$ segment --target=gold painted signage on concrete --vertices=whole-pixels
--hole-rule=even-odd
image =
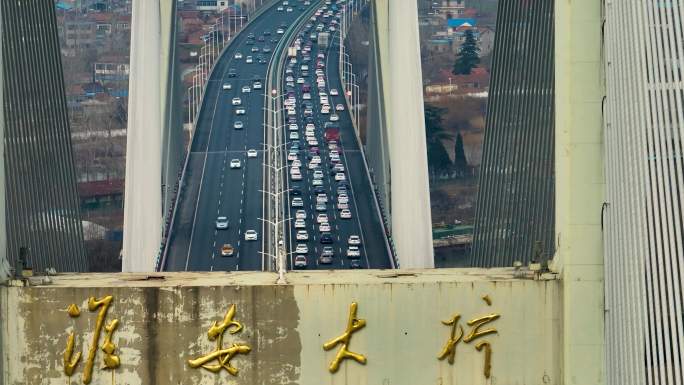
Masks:
[[[276,276],[268,273],[191,273],[165,274],[163,280],[134,274],[57,276],[51,284],[28,287],[0,287],[0,324],[3,385],[85,384],[90,385],[204,384],[363,385],[493,385],[543,385],[556,382],[560,375],[561,341],[558,282],[518,279],[506,271],[493,276],[442,270],[398,275],[387,272],[308,272],[289,275],[289,285],[275,285]]]

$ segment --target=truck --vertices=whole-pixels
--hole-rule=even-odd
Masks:
[[[291,58],[295,58],[297,55],[297,48],[295,47],[288,47],[288,57]]]
[[[327,32],[320,32],[318,35],[318,43],[320,48],[323,49],[327,48],[329,43],[329,33]]]

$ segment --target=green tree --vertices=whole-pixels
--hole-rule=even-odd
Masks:
[[[459,49],[452,73],[456,75],[466,75],[471,73],[472,68],[476,67],[480,62],[479,54],[480,50],[473,34],[473,31],[469,29],[465,31],[465,40]]]
[[[465,175],[468,169],[467,159],[466,159],[463,142],[463,138],[460,132],[459,132],[456,137],[455,150],[454,165],[456,169],[460,175]]]
[[[431,170],[436,171],[441,171],[448,170],[452,165],[451,161],[446,150],[441,140],[449,140],[453,139],[453,135],[444,130],[443,125],[443,116],[446,111],[445,109],[427,104],[424,107],[426,131],[426,140],[428,156],[428,165]]]

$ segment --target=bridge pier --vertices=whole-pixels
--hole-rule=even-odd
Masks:
[[[179,81],[176,66],[175,35],[176,29],[175,2],[171,0],[135,0],[133,4],[131,47],[131,65],[127,146],[124,224],[124,237],[122,255],[122,270],[126,272],[147,272],[155,270],[165,225],[164,218],[171,204],[183,153],[182,144],[182,123],[180,113]]]

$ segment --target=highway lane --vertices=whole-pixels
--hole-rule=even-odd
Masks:
[[[372,194],[371,186],[348,111],[337,111],[341,133],[339,146],[341,164],[345,165],[346,183],[349,187],[349,208],[352,213],[352,219],[342,219],[337,208],[337,186],[341,183],[335,181],[329,167],[330,163],[330,152],[323,136],[325,122],[329,121],[330,115],[321,113],[319,101],[319,91],[316,85],[316,58],[319,52],[319,45],[314,43],[311,52],[311,62],[302,63],[303,54],[299,53],[296,64],[286,67],[291,69],[293,78],[304,77],[306,82],[311,84],[311,97],[310,101],[313,106],[313,118],[322,159],[323,183],[321,187],[325,190],[329,201],[324,212],[328,216],[334,241],[332,245],[334,252],[333,263],[324,265],[319,263],[319,257],[324,246],[320,242],[321,231],[315,217],[320,213],[315,209],[316,201],[312,183],[314,170],[308,170],[307,151],[308,147],[304,135],[306,119],[303,113],[303,97],[302,84],[284,84],[284,89],[295,90],[298,131],[299,139],[290,142],[298,141],[303,149],[300,153],[302,181],[293,181],[289,168],[287,187],[301,190],[304,207],[292,207],[291,203],[294,196],[289,195],[287,209],[291,219],[288,243],[289,249],[289,267],[294,269],[293,262],[297,244],[306,244],[308,249],[306,254],[309,269],[349,268],[351,260],[347,258],[347,240],[350,235],[358,235],[362,238],[360,262],[360,268],[391,268],[383,231]],[[336,104],[345,104],[343,95],[335,96],[330,95],[330,89],[335,89],[342,93],[341,83],[338,71],[339,34],[335,33],[334,43],[325,50],[326,91],[329,96],[333,114]],[[294,217],[298,209],[304,209],[306,213],[306,230],[309,236],[308,242],[295,240],[298,229],[294,227]],[[302,47],[310,40],[309,36],[317,24],[324,23],[327,30],[331,24],[318,17],[300,40]],[[302,76],[302,64],[308,65],[309,76]],[[285,129],[285,137],[289,138],[289,131]],[[287,74],[282,74],[285,80]]]
[[[242,87],[246,85],[252,86],[256,75],[263,85],[268,65],[258,63],[256,57],[260,54],[267,62],[271,60],[276,42],[270,40],[279,36],[276,31],[280,25],[289,26],[304,11],[294,4],[292,12],[278,12],[275,6],[248,25],[235,39],[218,62],[210,78],[189,157],[185,183],[176,214],[176,219],[167,256],[166,270],[174,271],[245,270],[261,270],[261,231],[262,193],[263,176],[262,172],[264,135],[263,120],[263,89],[242,94]],[[240,97],[247,114],[239,116],[235,114],[236,108],[230,104],[233,97]],[[228,216],[230,225],[227,230],[216,230],[215,221],[218,216]],[[234,257],[228,258],[219,256],[222,244],[230,244],[235,248]],[[259,241],[245,241],[244,234],[248,229],[257,230]],[[231,159],[239,159],[242,166],[238,169],[230,169]],[[255,148],[258,152],[257,158],[247,158],[246,151]],[[236,120],[244,122],[244,128],[238,131],[232,127]],[[255,34],[254,45],[247,45],[249,34]],[[271,32],[262,43],[257,40],[267,30]],[[253,64],[245,64],[246,57],[251,55],[255,59]],[[227,91],[222,89],[223,83],[231,83],[232,89]],[[236,69],[236,77],[229,77],[229,69]],[[243,59],[234,58],[236,51],[242,53]],[[260,52],[250,52],[253,46],[259,47]],[[268,46],[272,52],[263,52],[264,46]]]

